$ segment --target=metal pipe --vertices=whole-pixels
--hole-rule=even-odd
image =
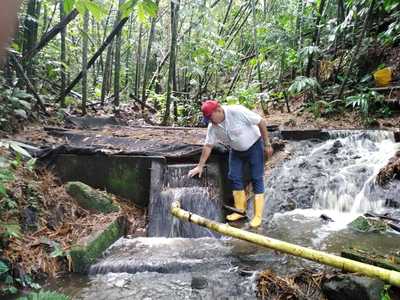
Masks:
[[[346,271],[359,273],[371,277],[375,277],[393,285],[400,287],[400,272],[390,270],[363,263],[331,254],[289,243],[233,227],[227,224],[219,223],[181,209],[179,201],[174,201],[171,206],[171,214],[178,218],[207,228],[220,233],[224,235],[234,237],[243,240],[268,248],[276,250],[313,261],[340,269]]]

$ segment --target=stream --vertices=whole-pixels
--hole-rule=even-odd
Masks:
[[[91,267],[89,276],[73,275],[56,280],[48,286],[76,299],[255,299],[255,279],[259,271],[270,269],[281,275],[291,274],[305,268],[322,269],[319,264],[266,249],[239,240],[223,237],[192,224],[183,224],[169,216],[168,208],[171,201],[181,198],[184,208],[212,219],[219,220],[220,210],[206,187],[188,187],[186,182],[180,186],[178,178],[184,182],[188,181],[180,172],[173,185],[165,189],[157,200],[157,210],[153,210],[154,236],[146,238],[121,238],[104,253],[104,257]],[[389,207],[389,203],[399,202],[400,187],[393,184],[386,189],[377,186],[374,180],[377,173],[399,149],[399,145],[394,143],[392,133],[381,131],[331,131],[328,141],[311,140],[288,143],[292,151],[291,159],[285,161],[275,168],[267,179],[266,206],[264,212],[264,224],[256,232],[296,244],[339,254],[344,247],[353,247],[379,250],[387,253],[397,250],[400,243],[400,235],[394,232],[378,233],[360,233],[349,229],[346,225],[364,212],[389,213],[396,217],[400,217],[399,209]],[[322,213],[334,221],[326,221],[321,218]],[[244,229],[249,229],[244,221],[240,226]],[[252,216],[252,202],[247,212]]]

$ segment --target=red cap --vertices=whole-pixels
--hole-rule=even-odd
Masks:
[[[202,107],[201,108],[203,115],[207,118],[209,118],[211,115],[219,105],[219,102],[216,100],[206,100],[206,101],[202,103]]]

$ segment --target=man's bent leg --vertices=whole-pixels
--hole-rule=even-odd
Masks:
[[[246,196],[244,191],[243,176],[243,161],[235,151],[231,149],[229,156],[229,170],[228,177],[231,181],[233,193],[234,201],[234,205],[236,209],[240,210],[244,214],[246,210],[247,206]],[[227,216],[227,221],[235,221],[240,219],[245,216],[237,213],[234,213]]]

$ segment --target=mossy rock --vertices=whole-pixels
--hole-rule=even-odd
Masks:
[[[349,248],[347,248],[341,251],[341,256],[347,258],[361,262],[380,267],[391,270],[396,270],[394,271],[400,272],[400,257],[395,256],[390,254],[385,254],[377,253],[370,249],[366,250]]]
[[[93,233],[89,236],[77,242],[77,244],[71,247],[69,254],[71,258],[73,271],[79,273],[86,273],[90,267],[102,253],[118,239],[125,234],[127,230],[128,222],[125,216],[120,216],[114,221],[108,225],[105,229],[97,231]]]
[[[384,221],[367,218],[363,216],[359,216],[358,218],[351,222],[348,226],[353,229],[357,231],[364,232],[385,232],[388,228],[388,226]]]
[[[87,209],[91,211],[105,213],[109,213],[119,211],[119,207],[113,203],[112,198],[104,192],[101,192],[81,182],[77,181],[75,182],[68,182],[66,185],[66,189],[67,193],[73,197],[78,203],[82,208]]]

